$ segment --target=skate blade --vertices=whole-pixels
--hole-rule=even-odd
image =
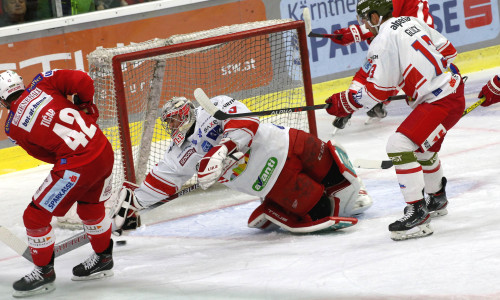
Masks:
[[[39,287],[35,289],[28,291],[17,291],[15,290],[12,295],[13,297],[18,298],[31,297],[31,296],[43,294],[48,293],[54,290],[55,290],[55,286],[53,282],[46,284]]]
[[[432,234],[433,230],[429,223],[427,223],[415,227],[407,231],[395,231],[391,232],[391,239],[397,241],[406,240],[408,239],[424,237]]]
[[[367,125],[369,125],[377,123],[381,121],[382,119],[383,118],[373,117],[368,117],[370,118],[366,120],[364,124]]]
[[[432,218],[443,216],[448,214],[448,212],[446,208],[439,210],[430,212],[431,219]]]
[[[107,270],[103,271],[97,272],[88,276],[73,276],[71,279],[71,280],[76,281],[83,281],[94,280],[113,276],[114,274],[113,270]]]

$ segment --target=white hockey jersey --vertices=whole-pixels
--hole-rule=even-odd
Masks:
[[[367,54],[367,59],[363,66],[368,75],[367,82],[356,96],[359,103],[369,108],[395,94],[401,89],[415,100],[409,104],[413,108],[421,102],[432,102],[440,99],[454,92],[460,82],[460,76],[449,71],[449,66],[457,54],[456,50],[450,42],[437,31],[427,26],[424,21],[413,17],[400,17],[389,19],[380,26],[379,33],[372,42]]]
[[[179,148],[174,142],[162,159],[150,172],[139,188],[135,190],[135,194],[141,204],[147,206],[166,198],[169,194],[163,187],[176,191],[197,172],[197,164],[212,147],[218,145],[222,137],[228,137],[238,145],[238,150],[245,153],[245,163],[233,167],[224,174],[218,181],[235,190],[260,197],[264,197],[271,189],[275,183],[285,163],[289,146],[289,128],[266,123],[260,123],[259,118],[238,118],[221,121],[214,118],[200,106],[196,110],[196,121],[194,131]],[[249,112],[248,108],[242,103],[227,96],[218,96],[211,99],[215,106],[227,113],[238,113]]]

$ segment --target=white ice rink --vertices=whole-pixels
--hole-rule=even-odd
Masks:
[[[114,257],[115,262],[114,277],[96,281],[71,282],[71,269],[92,253],[89,244],[56,259],[56,291],[33,299],[149,299],[485,299],[500,299],[500,112],[500,104],[486,108],[479,107],[461,120],[448,134],[440,154],[445,174],[448,179],[449,214],[431,221],[435,234],[425,238],[396,242],[389,238],[388,224],[401,217],[405,205],[393,170],[357,170],[374,200],[374,205],[361,218],[357,225],[340,231],[323,234],[295,235],[285,232],[263,232],[247,227],[247,218],[260,201],[255,198],[218,187],[211,191],[193,192],[144,215],[145,226],[128,236],[115,239],[128,241],[125,246],[115,246]],[[402,100],[388,105],[389,115],[379,123],[366,126],[364,112],[356,113],[347,128],[337,133],[335,138],[346,147],[351,158],[387,159],[385,145],[387,138],[410,111]],[[23,210],[48,172],[49,166],[0,176],[0,224],[24,239],[25,233],[22,221]],[[10,299],[13,282],[32,270],[32,265],[0,242],[0,299]],[[466,87],[468,105],[472,104],[481,86],[495,74],[500,73],[499,68],[469,75]],[[322,111],[317,113],[320,137],[324,140],[332,138],[332,117]],[[76,233],[68,230],[56,229],[58,242]]]

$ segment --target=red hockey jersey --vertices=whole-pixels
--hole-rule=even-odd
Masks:
[[[78,109],[66,96],[77,94],[83,102],[92,101],[94,92],[93,80],[83,71],[71,70],[52,70],[37,75],[18,99],[11,104],[9,115],[5,124],[5,131],[8,137],[35,158],[54,165],[54,170],[61,170],[75,168],[87,164],[96,158],[103,150],[108,140],[91,117]]]

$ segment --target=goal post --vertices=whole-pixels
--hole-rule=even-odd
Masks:
[[[97,49],[88,56],[90,76],[94,79],[96,90],[94,99],[100,111],[99,125],[112,144],[115,152],[113,189],[118,188],[124,180],[139,183],[170,147],[170,138],[161,126],[159,116],[162,106],[174,96],[182,96],[194,101],[193,91],[200,87],[211,97],[223,94],[244,102],[252,111],[287,108],[314,104],[308,57],[307,38],[303,21],[281,20],[269,20],[221,27],[209,30],[148,41],[117,48]],[[262,117],[261,121],[302,129],[317,135],[314,111],[307,111]]]

